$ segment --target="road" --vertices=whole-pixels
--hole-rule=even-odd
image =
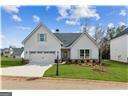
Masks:
[[[72,79],[56,78],[45,78],[47,77],[39,78],[17,77],[2,76],[1,81],[2,79],[2,89],[15,89],[20,90],[18,89],[31,90],[50,90],[48,89],[53,90],[69,90],[67,89],[76,90],[86,89],[89,90],[96,90],[94,89],[98,90],[98,89],[102,90],[106,89],[104,90],[111,89],[124,89],[124,90],[128,88],[128,83],[119,82],[103,81],[93,80],[77,79]]]

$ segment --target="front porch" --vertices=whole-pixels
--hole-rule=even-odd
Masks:
[[[70,49],[62,48],[61,51],[61,59],[65,61],[70,59]]]

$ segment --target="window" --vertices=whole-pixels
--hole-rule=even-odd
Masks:
[[[44,51],[44,54],[55,54],[55,51]]]
[[[86,49],[85,52],[85,58],[89,58],[89,49]]]
[[[90,57],[90,53],[89,49],[80,49],[80,59],[90,58],[88,57]]]
[[[39,36],[41,42],[44,41],[45,41],[45,35],[44,34],[40,34],[40,38]]]
[[[44,52],[40,51],[37,51],[38,54],[42,54]]]
[[[35,54],[37,52],[35,51],[29,51],[30,54]]]
[[[80,51],[80,58],[83,59],[84,59],[84,50],[82,48]]]

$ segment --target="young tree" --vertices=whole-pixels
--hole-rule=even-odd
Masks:
[[[102,50],[101,52],[102,48],[101,47],[103,43],[102,41],[104,37],[104,33],[105,33],[102,28],[102,26],[98,25],[97,25],[94,30],[94,34],[93,37],[95,40],[98,46],[99,52],[99,62],[101,62],[102,56]],[[89,30],[89,26],[85,25],[86,26],[82,26],[82,32],[88,32]]]
[[[102,28],[102,26],[98,25],[97,27],[96,25],[94,36],[95,39],[99,49],[99,61],[101,64],[102,56],[102,49],[103,41],[102,41],[104,37],[105,32],[104,31]]]

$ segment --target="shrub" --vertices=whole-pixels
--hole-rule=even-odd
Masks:
[[[30,61],[22,58],[22,64],[28,64],[29,62]]]
[[[79,62],[84,63],[84,60],[82,60]]]

